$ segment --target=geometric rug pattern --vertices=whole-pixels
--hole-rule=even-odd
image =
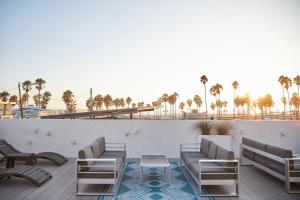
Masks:
[[[189,183],[183,173],[181,168],[177,162],[170,162],[170,185],[168,185],[167,175],[162,168],[144,168],[144,173],[143,184],[140,183],[140,168],[139,163],[135,162],[127,162],[124,174],[120,184],[119,188],[115,197],[99,196],[98,200],[106,200],[110,199],[121,200],[213,200],[216,198],[210,197],[199,197],[197,192]],[[203,189],[205,193],[205,188],[203,188]]]

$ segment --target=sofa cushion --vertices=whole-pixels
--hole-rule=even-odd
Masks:
[[[209,146],[208,158],[213,159],[217,158],[216,157],[216,154],[218,146],[214,143],[212,141]]]
[[[236,179],[236,175],[222,168],[216,168],[220,166],[215,163],[202,163],[202,166],[209,166],[216,167],[214,168],[202,168],[202,173],[207,173],[201,175],[201,179],[207,180],[208,179]],[[200,174],[200,170],[199,163],[192,163],[189,167],[190,170],[198,179]],[[206,174],[208,173],[220,173],[218,174]],[[221,173],[223,174],[220,174]]]
[[[289,150],[278,147],[270,145],[267,145],[267,152],[280,157],[283,158],[291,158],[293,157],[292,152],[293,151]]]
[[[102,152],[101,153],[99,142],[95,141],[96,142],[93,142],[91,146],[92,146],[93,153],[95,157],[95,158],[99,158],[101,156]]]
[[[91,158],[95,158],[93,153],[92,148],[91,146],[86,146],[88,147],[83,148],[85,149],[79,150],[78,155],[79,159]],[[89,161],[87,162],[82,162],[79,164],[84,165],[90,165],[94,164],[94,161]],[[88,167],[83,167],[80,169],[84,170],[88,170],[90,168]]]
[[[242,143],[244,144],[260,150],[265,151],[266,151],[266,149],[267,145],[263,143],[258,142],[247,138],[242,138]]]
[[[242,154],[245,158],[247,158],[251,160],[254,160],[255,153],[249,150],[245,149],[243,149]]]
[[[234,152],[232,151],[227,150],[219,146],[218,146],[216,155],[216,159],[225,160],[234,160]],[[228,163],[230,162],[226,163],[221,162],[217,164],[220,164],[218,165],[227,166],[234,166],[234,163]]]
[[[201,157],[201,155],[205,155],[199,152],[187,151],[183,151],[181,152],[180,153],[181,157]]]
[[[100,149],[101,155],[105,150],[105,138],[103,137],[101,137],[95,140],[99,143],[100,147]]]
[[[201,141],[201,145],[200,149],[201,153],[206,154],[204,155],[208,156],[209,148],[210,143],[212,142],[204,138],[202,138]]]
[[[284,175],[285,173],[285,166],[284,164],[271,159],[268,159],[268,162],[267,167],[279,173]]]
[[[266,167],[268,167],[269,162],[269,158],[266,157],[258,154],[255,154],[254,159],[254,161]]]

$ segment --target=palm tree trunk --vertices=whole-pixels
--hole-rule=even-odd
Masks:
[[[205,98],[206,112],[206,119],[208,117],[207,104],[206,91],[206,85],[204,85],[205,93]]]
[[[236,90],[234,88],[234,95],[233,108],[233,113],[235,119],[235,103],[234,103],[236,96]]]

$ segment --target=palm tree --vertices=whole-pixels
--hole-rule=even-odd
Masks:
[[[72,113],[76,111],[76,101],[72,98],[74,98],[74,96],[72,92],[73,91],[67,90],[63,93],[62,100],[65,102],[67,111],[68,113]]]
[[[39,97],[38,103],[39,108],[41,105],[41,91],[44,87],[44,86],[46,83],[46,81],[40,78],[39,78],[35,80],[36,87],[35,87],[38,91],[38,99]]]
[[[292,81],[289,77],[285,76],[287,77],[284,77],[284,88],[286,89],[287,93],[287,97],[289,109],[290,115],[291,117],[291,111],[290,98],[289,89],[292,85]]]
[[[39,106],[39,102],[41,98],[41,94],[37,94],[33,96],[33,98],[35,106]],[[24,105],[25,101],[23,101],[27,99],[28,98],[24,95],[26,95],[25,93],[22,97],[22,101]]]
[[[205,97],[206,112],[206,118],[208,113],[207,108],[207,104],[206,89],[206,84],[208,81],[208,77],[207,79],[206,75],[202,75],[200,78],[201,83],[204,85]]]
[[[103,102],[104,100],[104,104],[106,108],[106,109],[110,109],[109,108],[112,104],[112,97],[108,94],[104,97]]]
[[[41,104],[41,108],[46,109],[49,102],[51,98],[52,95],[49,91],[45,91],[47,92],[44,92],[42,97]]]
[[[298,95],[299,97],[299,93],[300,81],[300,76],[298,75],[294,78],[294,82],[297,86],[298,90]]]
[[[102,95],[99,94],[95,96],[94,99],[94,105],[97,111],[100,110],[101,110],[103,103],[103,99]]]
[[[190,114],[190,118],[191,116],[191,108],[193,101],[190,99],[187,100],[187,105],[189,106]]]
[[[92,112],[94,105],[95,107],[95,102],[93,98],[90,98],[86,100],[86,105],[89,111]]]
[[[132,103],[132,108],[136,108],[137,104],[136,106],[136,103]]]
[[[179,104],[179,108],[181,111],[182,114],[183,112],[183,111],[185,104],[186,103],[182,102]]]
[[[161,98],[161,99],[165,104],[165,117],[167,114],[167,109],[166,104],[168,101],[168,94],[163,94]]]
[[[9,102],[15,102],[15,104],[18,100],[18,97],[16,95],[12,95],[11,97],[10,95]]]
[[[290,101],[291,103],[294,107],[296,111],[296,118],[298,121],[299,117],[299,112],[300,102],[300,98],[298,94],[297,93],[293,93]]]
[[[159,107],[159,117],[161,117],[161,109],[162,99],[163,98],[159,97],[156,102],[157,102],[157,106]]]
[[[202,104],[202,100],[200,96],[199,95],[195,95],[194,97],[194,101],[197,106],[197,114],[199,118],[199,116],[200,108]]]
[[[130,97],[128,97],[126,98],[126,102],[128,106],[129,109],[129,106],[132,100]]]
[[[251,99],[251,97],[249,92],[246,93],[244,99],[245,97],[245,101],[247,106],[247,115],[251,114],[250,113]]]
[[[175,120],[176,118],[176,109],[177,105],[176,107],[177,100],[179,96],[180,95],[176,92],[173,93],[173,98],[175,106],[174,105],[175,109]]]
[[[285,104],[286,100],[284,92],[285,77],[286,76],[281,75],[278,79],[278,81],[280,84],[282,88],[282,102],[284,106],[284,110],[283,113],[284,111],[284,115],[285,117],[286,109],[286,102]]]
[[[236,81],[233,81],[232,86],[234,90],[234,101],[236,97],[236,91],[239,85],[240,84]],[[235,118],[235,105],[233,108],[233,113]]]
[[[0,99],[5,102],[9,99],[7,98],[11,95],[6,91],[4,91],[0,93]]]
[[[22,83],[22,88],[25,92],[27,98],[26,100],[26,104],[28,107],[29,93],[29,92],[31,89],[32,84],[31,81],[27,80]]]

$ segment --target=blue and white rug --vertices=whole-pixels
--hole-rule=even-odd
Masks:
[[[199,197],[196,190],[188,181],[184,175],[181,168],[177,162],[170,162],[171,176],[171,183],[169,186],[168,183],[166,173],[163,172],[163,169],[157,168],[145,168],[144,173],[143,184],[140,183],[140,168],[139,163],[135,162],[128,162],[116,196],[115,197],[99,196],[98,200],[106,200],[110,199],[121,200],[214,200],[214,197]]]

